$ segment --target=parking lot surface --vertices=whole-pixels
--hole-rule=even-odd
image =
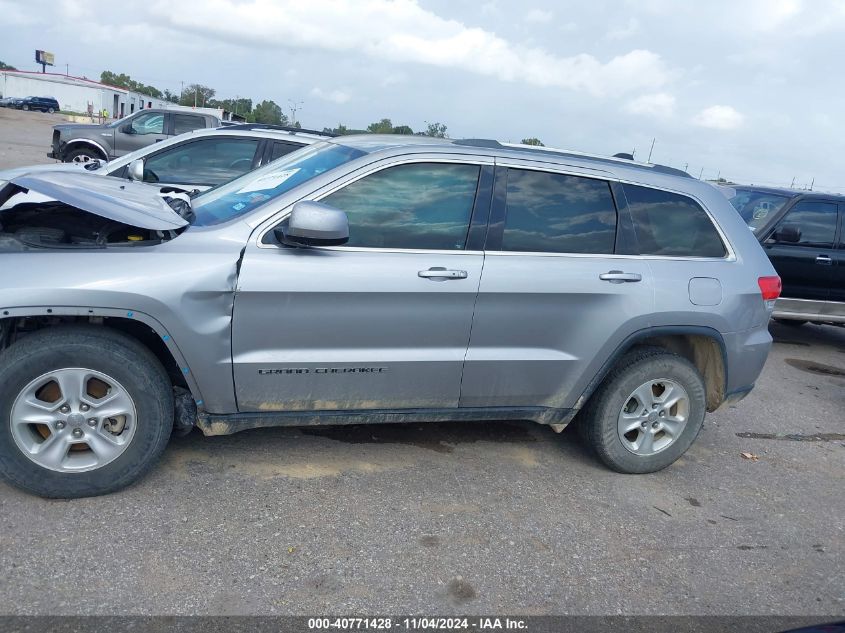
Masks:
[[[322,614],[326,613],[515,614],[770,614],[836,616],[845,614],[845,327],[771,325],[776,342],[756,389],[743,401],[709,416],[698,440],[680,461],[655,475],[627,476],[610,472],[588,453],[571,427],[559,436],[548,428],[524,422],[391,425],[255,430],[228,437],[203,438],[199,432],[172,441],[161,463],[140,484],[111,496],[69,501],[45,501],[0,484],[0,610],[7,614]],[[51,123],[47,115],[0,111],[0,168],[46,160]]]
[[[51,150],[52,126],[68,122],[63,115],[37,112],[16,110],[7,108],[0,108],[0,170],[34,164],[56,162],[46,155]]]

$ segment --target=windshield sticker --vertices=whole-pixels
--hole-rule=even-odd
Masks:
[[[283,183],[298,172],[301,171],[299,167],[265,175],[249,183],[236,193],[247,193],[274,189]]]
[[[765,218],[768,214],[769,210],[763,207],[759,207],[753,211],[753,220],[759,220]]]

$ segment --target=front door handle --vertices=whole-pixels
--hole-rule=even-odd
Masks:
[[[638,282],[642,280],[642,275],[635,273],[627,273],[617,270],[613,270],[599,275],[599,279],[613,283]]]
[[[820,255],[816,257],[815,262],[820,265],[828,265],[828,266],[832,265],[832,258],[828,256],[822,255]]]
[[[466,271],[462,270],[452,270],[440,267],[433,267],[426,270],[422,270],[418,272],[418,276],[436,281],[443,281],[451,279],[466,279],[468,275]]]

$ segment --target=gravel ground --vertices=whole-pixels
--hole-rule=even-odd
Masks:
[[[255,614],[396,613],[453,614],[720,614],[845,616],[845,328],[812,325],[796,328],[773,324],[776,343],[756,390],[743,402],[709,416],[700,437],[683,459],[659,474],[626,477],[606,470],[586,451],[571,428],[559,436],[547,428],[521,422],[255,430],[228,437],[204,438],[198,433],[172,441],[161,464],[142,483],[112,496],[71,501],[46,501],[0,485],[0,614]],[[45,160],[52,116],[0,110],[0,168]]]

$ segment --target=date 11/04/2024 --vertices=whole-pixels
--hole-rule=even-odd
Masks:
[[[527,623],[521,619],[490,617],[469,618],[463,617],[441,617],[373,618],[309,618],[308,623],[309,630],[390,630],[394,629],[405,630],[517,630],[528,631]]]

